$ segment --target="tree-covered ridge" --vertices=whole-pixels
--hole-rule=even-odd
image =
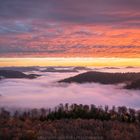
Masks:
[[[1,80],[3,78],[26,78],[31,79],[36,78],[41,75],[33,74],[24,74],[23,72],[11,70],[0,70],[0,76]]]
[[[7,111],[6,109],[2,108],[0,110],[0,118],[11,118],[9,117],[15,118],[19,118],[24,120],[27,118],[33,119],[34,120],[38,120],[38,119],[42,121],[49,120],[70,119],[79,119],[77,118],[86,119],[97,119],[102,121],[107,120],[116,120],[122,122],[140,122],[140,110],[136,110],[131,108],[128,108],[124,106],[120,107],[117,107],[113,106],[110,110],[108,106],[103,107],[101,106],[97,107],[94,105],[73,104],[72,105],[66,104],[65,105],[61,104],[60,105],[52,109],[51,108],[47,109],[41,108],[43,109],[33,109],[22,111],[17,111],[19,110],[13,111]]]
[[[125,87],[128,89],[140,89],[140,79],[137,80],[132,82]]]
[[[137,123],[124,123],[116,121],[103,121],[92,119],[89,120],[85,119],[70,119],[66,120],[66,119],[51,121],[47,121],[33,120],[29,119],[23,120],[16,118],[12,118],[10,119],[1,119],[0,122],[0,139],[3,140],[139,140],[140,136],[140,125]]]
[[[65,82],[69,83],[74,82],[79,83],[94,82],[100,83],[103,84],[114,84],[119,83],[130,82],[140,79],[140,73],[131,72],[127,73],[114,73],[102,72],[90,71],[88,72],[87,72],[80,74],[77,75],[66,79],[61,80],[58,82]]]
[[[92,82],[104,84],[113,84],[124,83],[127,85],[123,87],[127,89],[140,89],[140,73],[131,72],[125,73],[114,73],[102,72],[90,71],[88,72],[84,72],[86,73],[79,74],[75,76],[71,77],[58,81],[58,82],[73,83],[71,82],[80,83],[92,83]]]
[[[140,111],[136,111],[135,109],[127,108],[125,106],[121,107],[115,107],[115,106],[110,109],[106,105],[104,108],[100,106],[99,108],[94,105],[90,105],[74,104],[70,105],[66,104],[61,104],[53,109],[34,109],[23,111],[15,111],[11,112],[1,107],[0,114],[0,139],[3,140],[44,140],[42,139],[49,140],[60,140],[58,139],[67,140],[82,140],[80,139],[89,140],[100,140],[98,139],[105,140],[124,140],[124,136],[126,140],[139,140],[140,134]]]

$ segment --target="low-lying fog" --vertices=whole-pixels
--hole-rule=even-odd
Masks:
[[[42,72],[34,71],[34,73],[44,75],[36,79],[6,79],[0,80],[0,107],[5,106],[9,107],[38,108],[45,107],[43,108],[51,107],[55,106],[61,103],[79,103],[86,104],[105,105],[109,105],[110,107],[114,105],[116,106],[120,106],[125,105],[125,106],[140,109],[140,90],[130,90],[122,89],[122,85],[104,85],[96,83],[77,84],[75,83],[68,84],[62,83],[58,83],[55,81],[79,74],[77,73],[60,73],[46,72]],[[125,72],[130,70],[132,72],[138,72],[140,69],[136,68],[114,69],[110,69],[106,68],[104,69],[100,69],[100,71],[119,72]]]

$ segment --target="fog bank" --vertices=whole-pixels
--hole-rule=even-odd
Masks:
[[[69,84],[61,83],[57,83],[58,80],[68,77],[76,75],[78,73],[48,73],[34,72],[36,73],[44,75],[40,77],[39,78],[30,80],[26,79],[9,79],[1,80],[0,83],[0,106],[16,107],[27,108],[39,108],[43,107],[45,108],[49,107],[53,107],[61,103],[79,103],[86,104],[105,105],[109,105],[110,107],[114,105],[117,106],[122,106],[124,105],[128,107],[138,108],[139,110],[140,106],[140,91],[138,90],[130,90],[122,89],[122,85],[104,85],[96,83],[77,84],[75,83]]]

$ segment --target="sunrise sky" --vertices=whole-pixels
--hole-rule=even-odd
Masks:
[[[140,66],[140,0],[0,0],[0,66],[19,65],[25,65],[24,61],[26,61],[26,65],[33,65],[35,59],[37,65],[53,65],[57,64],[59,65],[57,60],[62,60],[63,64],[68,65],[74,64],[81,65],[103,65],[102,63],[104,62],[104,65],[124,65],[133,65]],[[75,57],[78,58],[78,61],[73,62]],[[46,64],[46,57],[48,61],[49,59],[49,64]],[[30,60],[30,64],[27,64],[27,60]],[[106,60],[102,61],[102,57]],[[54,63],[50,63],[53,61],[50,59],[53,59]],[[42,59],[40,62],[40,57]],[[70,60],[72,62],[69,64]]]

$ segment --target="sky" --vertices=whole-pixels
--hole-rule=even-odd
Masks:
[[[123,67],[132,66],[132,68],[135,67],[140,67],[140,58],[96,58],[86,57],[82,58],[76,57],[69,58],[63,57],[51,57],[49,58],[0,58],[0,67],[15,66],[19,66],[17,67],[24,66],[80,66],[103,67]]]
[[[64,57],[75,57],[114,58],[140,58],[140,0],[0,0],[0,58],[11,58],[16,57],[20,58],[39,57],[53,57],[57,58]]]

